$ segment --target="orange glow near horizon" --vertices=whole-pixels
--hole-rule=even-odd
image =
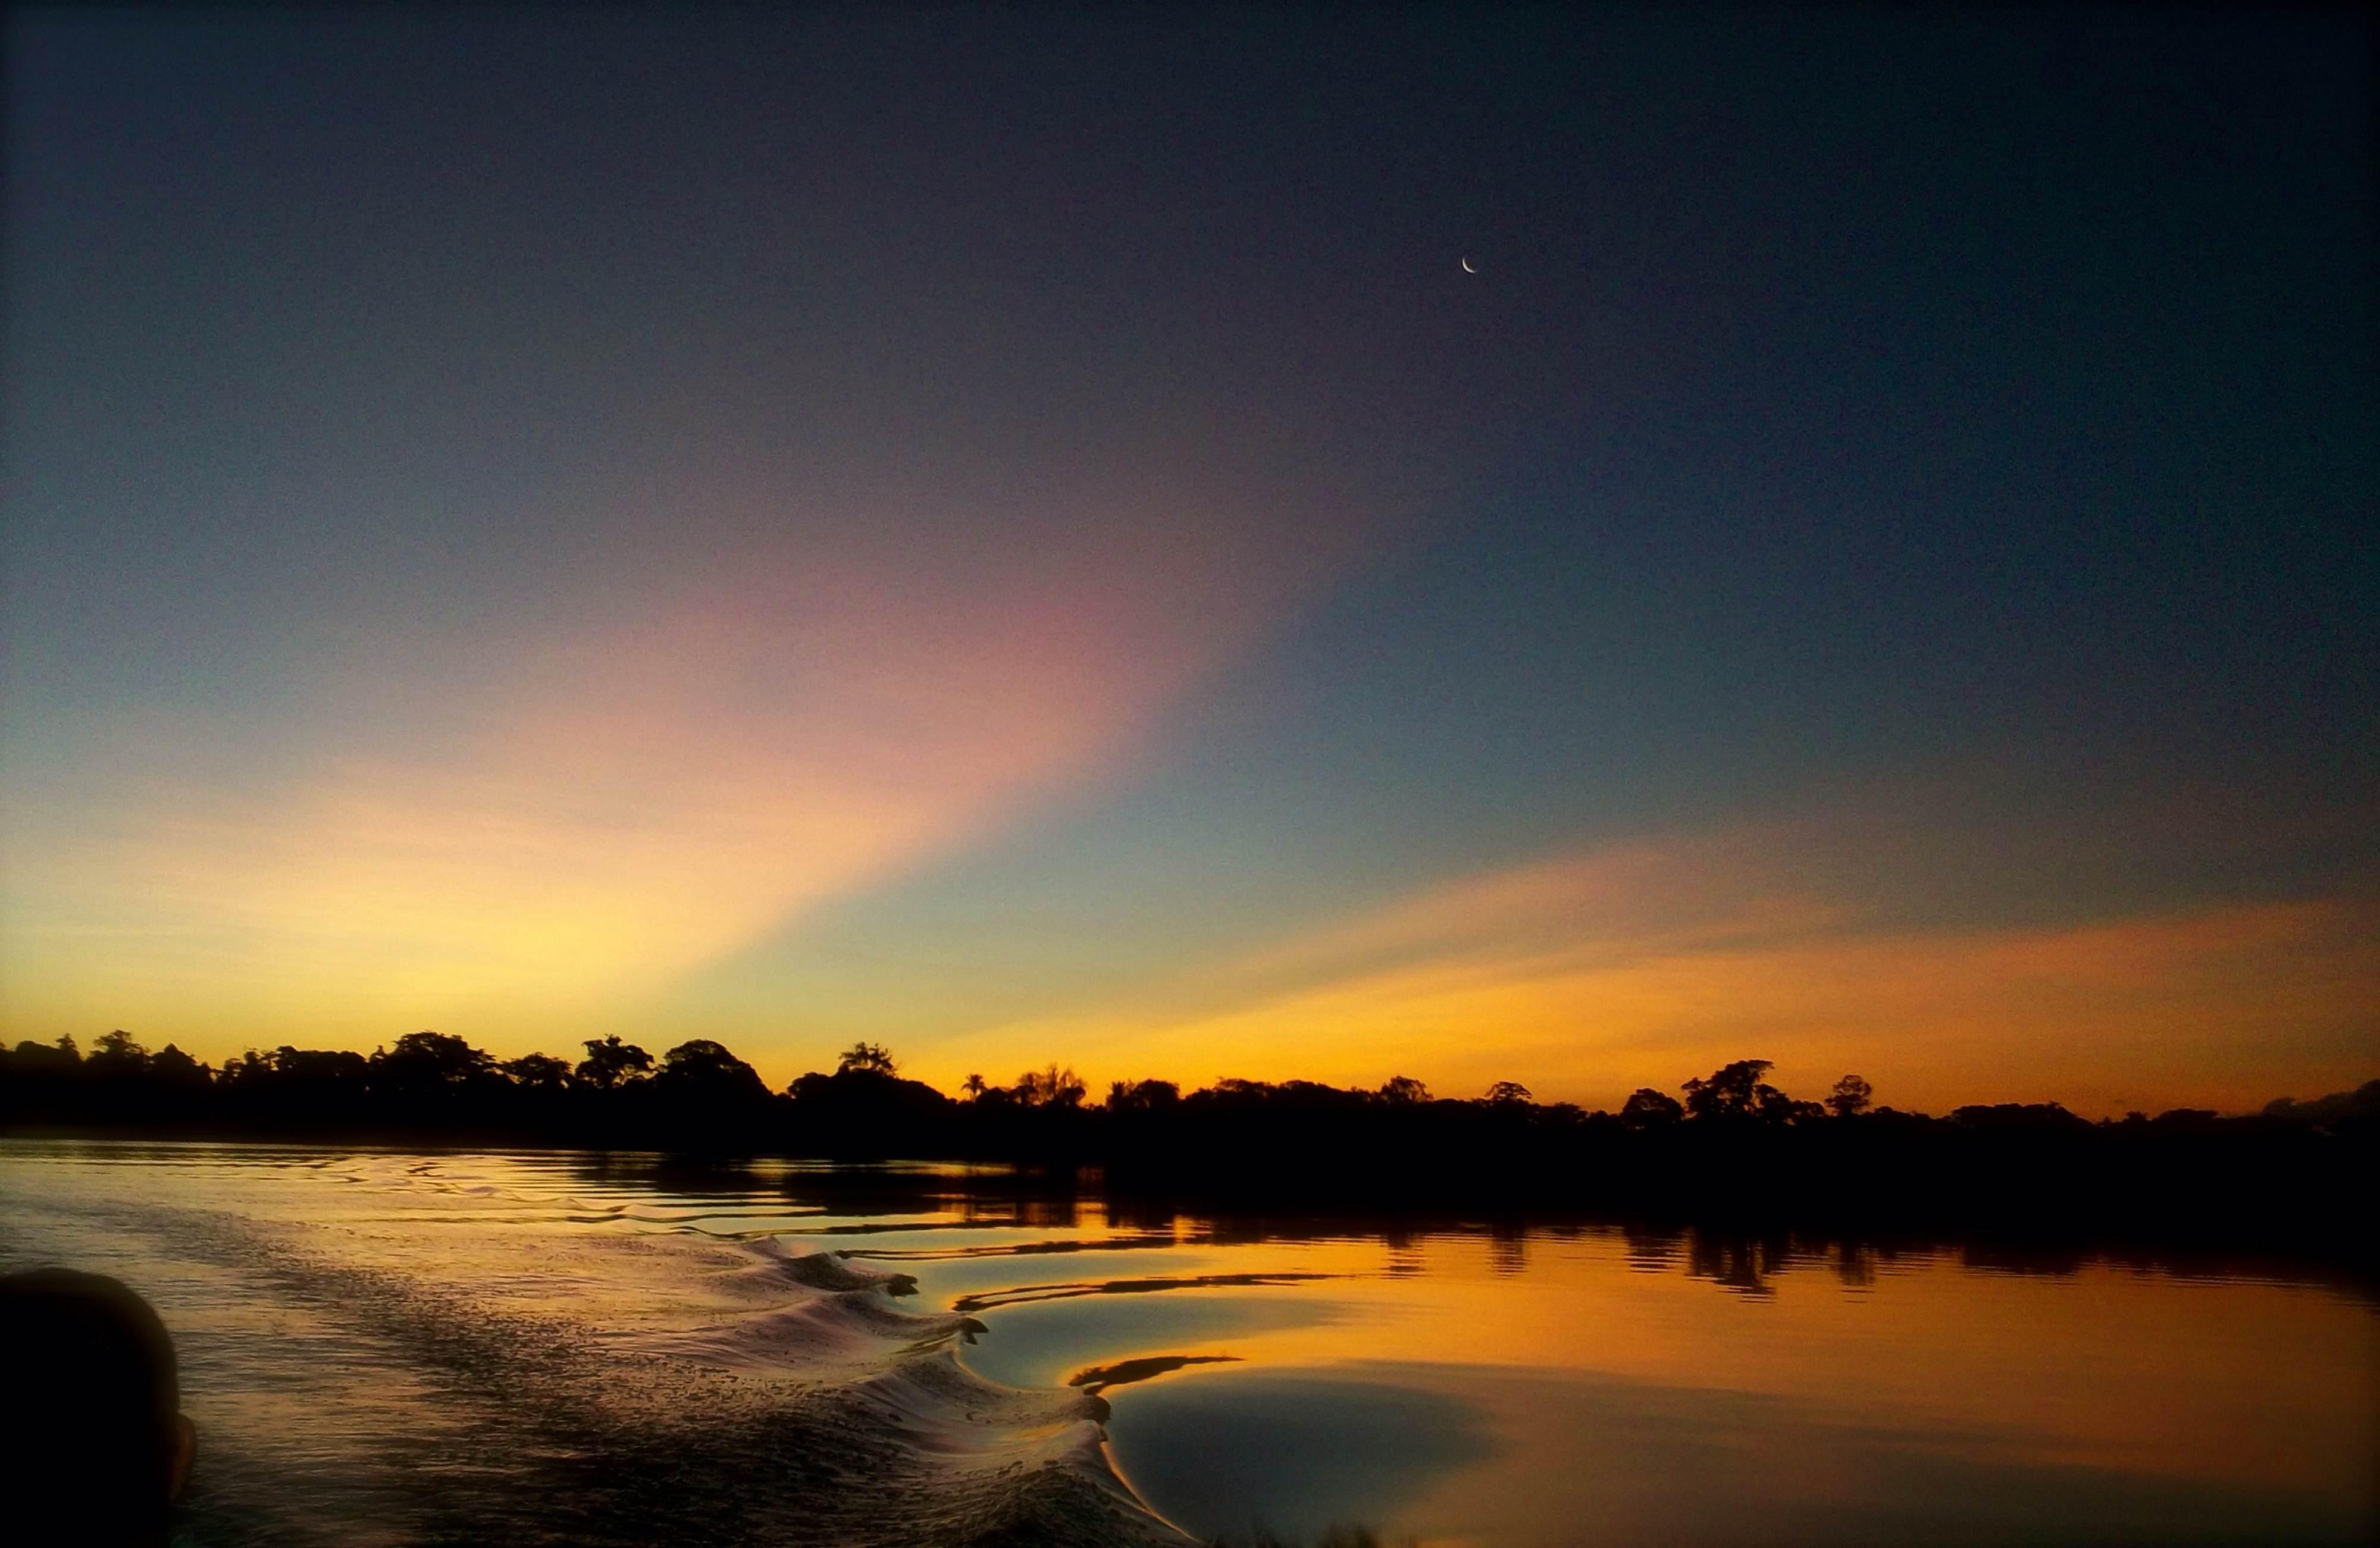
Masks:
[[[1457,880],[1215,962],[1193,963],[1103,1005],[895,1047],[908,1073],[953,1093],[969,1071],[1000,1081],[1054,1058],[1092,1081],[1160,1076],[1194,1087],[1225,1076],[1368,1086],[1402,1072],[1453,1096],[1517,1078],[1543,1099],[1612,1108],[1639,1084],[1665,1090],[1737,1057],[1768,1057],[1789,1092],[1816,1097],[1847,1070],[1869,1076],[1882,1102],[1937,1112],[1968,1101],[2058,1100],[2091,1117],[2190,1105],[2245,1111],[2278,1094],[2309,1096],[2369,1079],[2368,1007],[2380,1001],[2380,930],[2366,899],[2241,904],[2059,925],[1914,930],[1878,924],[1795,879],[1817,828],[1787,824],[1569,854]],[[505,1056],[616,1030],[660,1047],[687,1036],[719,1036],[753,1061],[772,1086],[831,1062],[836,1045],[790,1046],[690,1019],[663,1032],[601,1001],[703,958],[804,904],[968,836],[1046,783],[1114,755],[1116,730],[1174,667],[1069,684],[1029,716],[1014,703],[961,693],[907,697],[896,735],[860,711],[900,675],[887,663],[840,710],[772,745],[763,726],[685,744],[662,765],[627,756],[676,732],[663,684],[616,656],[590,647],[574,682],[610,675],[621,690],[602,707],[507,720],[468,776],[436,784],[395,768],[343,768],[278,826],[192,826],[142,851],[169,903],[209,908],[226,937],[217,961],[188,946],[136,974],[74,974],[71,949],[18,1011],[40,993],[85,1036],[116,1023],[218,1061],[250,1045],[372,1046],[417,1024],[463,1032]],[[230,1034],[168,1008],[270,962],[279,971],[241,1007],[253,1018]],[[527,772],[580,748],[584,806],[525,812]],[[837,786],[827,771],[896,761],[905,738],[924,738],[946,756],[913,775]]]
[[[1790,830],[1749,830],[1550,861],[1460,881],[1256,953],[1148,1005],[990,1030],[937,1051],[925,1078],[954,1086],[966,1067],[993,1076],[1073,1048],[1098,1051],[1077,1062],[1099,1080],[1159,1073],[1198,1085],[1222,1076],[1370,1086],[1396,1072],[1421,1077],[1442,1095],[1475,1095],[1494,1080],[1519,1079],[1539,1098],[1615,1108],[1638,1085],[1666,1090],[1739,1057],[1770,1058],[1786,1090],[1815,1098],[1846,1071],[1869,1076],[1882,1102],[1934,1111],[1970,1102],[2057,1100],[2091,1116],[2196,1105],[2237,1111],[2371,1078],[2370,1006],[2380,1001],[2380,919],[2363,899],[2236,905],[2055,926],[1912,930],[1863,922],[1847,907],[1779,883],[1793,872]]]

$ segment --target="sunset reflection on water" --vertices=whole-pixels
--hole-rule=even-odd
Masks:
[[[649,1157],[318,1153],[261,1147],[8,1144],[0,1147],[0,1264],[57,1260],[120,1275],[153,1296],[184,1343],[194,1411],[212,1442],[209,1499],[220,1523],[292,1541],[419,1542],[419,1497],[455,1481],[453,1455],[504,1435],[504,1403],[442,1378],[398,1333],[410,1297],[551,1331],[592,1363],[587,1401],[634,1424],[719,1377],[748,1403],[832,1373],[715,1353],[708,1339],[774,1284],[747,1254],[752,1244],[845,1253],[854,1269],[915,1276],[915,1292],[885,1299],[905,1312],[965,1312],[981,1324],[957,1357],[978,1375],[1016,1388],[1098,1390],[1115,1469],[1160,1515],[1201,1538],[1263,1528],[1303,1538],[1342,1521],[1429,1543],[1857,1541],[2362,1541],[2374,1523],[2380,1320],[2367,1285],[2313,1266],[1929,1242],[1876,1242],[1578,1222],[1220,1218],[1127,1205],[1057,1182],[968,1167],[676,1166]],[[265,1245],[249,1259],[207,1246],[217,1225]],[[369,1285],[387,1302],[370,1318],[340,1299]],[[532,1477],[508,1484],[513,1510],[540,1510]]]
[[[1121,1469],[1160,1507],[1196,1530],[1309,1530],[1356,1518],[1436,1542],[1532,1542],[1925,1537],[2355,1537],[2373,1518],[2374,1370],[2380,1341],[2371,1302],[2351,1288],[2228,1267],[2193,1273],[2145,1260],[1759,1239],[1589,1226],[1500,1229],[1452,1223],[1418,1232],[1232,1240],[1229,1227],[1184,1221],[1177,1246],[1074,1254],[1062,1277],[1111,1293],[1011,1304],[983,1312],[992,1331],[968,1359],[1001,1380],[1046,1385],[1089,1362],[1181,1353],[1233,1357],[1109,1393]],[[973,1257],[913,1266],[929,1295],[969,1295],[1020,1279],[1016,1260]],[[1393,1466],[1369,1469],[1340,1445],[1380,1447],[1368,1413],[1385,1407],[1438,1433],[1439,1447],[1388,1446]],[[1221,1441],[1299,1403],[1309,1410],[1258,1458]],[[1347,1493],[1328,1501],[1282,1457],[1326,1459]],[[1130,1293],[1140,1280],[1317,1276]],[[1278,1481],[1269,1498],[1247,1499],[1250,1475]]]

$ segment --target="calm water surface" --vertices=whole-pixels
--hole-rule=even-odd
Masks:
[[[2033,1542],[2365,1542],[2380,1520],[2380,1316],[2367,1288],[2338,1276],[2216,1265],[1578,1227],[1223,1221],[1109,1209],[995,1172],[951,1167],[675,1169],[650,1158],[0,1142],[0,1266],[61,1262],[119,1275],[155,1300],[182,1345],[188,1406],[204,1435],[192,1530],[203,1542],[668,1541],[964,1541],[986,1522],[1076,1522],[1085,1542],[1132,1530],[1133,1499],[1195,1539],[1363,1522],[1393,1542],[1475,1544]],[[850,1392],[835,1423],[900,1433],[905,1451],[820,1450],[817,1430],[771,1425],[772,1404]],[[788,1281],[785,1261],[819,1252],[866,1279]],[[836,1527],[820,1501],[862,1502]]]

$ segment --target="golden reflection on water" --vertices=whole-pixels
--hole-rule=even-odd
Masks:
[[[1230,1358],[1154,1378],[1213,1388],[1218,1415],[1280,1400],[1275,1376],[1383,1389],[1441,1395],[1489,1442],[1435,1469],[1427,1488],[1369,1519],[1426,1542],[1540,1542],[1856,1539],[1862,1517],[1942,1539],[1995,1537],[1926,1517],[1929,1489],[1948,1513],[1961,1490],[2047,1490],[2041,1518],[2009,1518],[2008,1530],[2055,1537],[2059,1510],[2073,1516],[2076,1537],[2157,1541],[2199,1518],[2208,1539],[2254,1541],[2265,1523],[2282,1535],[2359,1541],[2375,1518],[2374,1457],[2380,1455],[2380,1323],[2369,1300],[2333,1286],[2231,1272],[2193,1276],[2081,1253],[2047,1257],[1735,1239],[1711,1233],[1630,1234],[1615,1228],[1441,1229],[1281,1240],[1197,1220],[1177,1222],[1162,1251],[1112,1239],[1094,1208],[1078,1220],[1079,1255],[914,1263],[928,1294],[986,1299],[990,1334],[969,1358],[1011,1380],[1056,1381],[1087,1366],[1191,1355]],[[1720,1456],[1669,1479],[1611,1475],[1609,1424],[1641,1425],[1652,1420],[1696,1429]],[[1110,1390],[1123,1470],[1192,1526],[1245,1526],[1212,1508],[1183,1512],[1130,1442],[1156,1385]],[[1677,1501],[1722,1477],[1755,1506],[1733,1522],[1681,1520]],[[1095,1299],[1179,1302],[1148,1341],[1084,1309]],[[1031,1356],[999,1358],[1022,1320],[1086,1316],[1081,1336],[1037,1326]],[[1912,1456],[1911,1473],[1958,1472],[1892,1501],[1890,1471]],[[1689,1445],[1648,1460],[1674,1469]],[[2092,1496],[2059,1505],[2058,1489]]]
[[[1379,1242],[1338,1240],[1231,1249],[1236,1271],[1330,1275],[1310,1293],[1332,1305],[1328,1321],[1235,1336],[1230,1349],[1250,1362],[1306,1367],[1380,1361],[1597,1373],[1682,1386],[1790,1396],[1818,1394],[1847,1413],[2026,1431],[2045,1457],[2316,1483],[2372,1457],[2370,1431],[2338,1423],[2341,1369],[2373,1369],[2374,1321],[2369,1310],[2322,1289],[2238,1280],[2192,1282],[2095,1263],[2058,1276],[1976,1272],[1937,1258],[1900,1265],[1873,1286],[1847,1287],[1823,1272],[1779,1275],[1767,1300],[1753,1300],[1682,1274],[1632,1271],[1623,1243],[1603,1235],[1535,1242],[1524,1278],[1510,1276],[1490,1240],[1441,1235],[1427,1242],[1421,1273],[1392,1276]]]
[[[1510,1244],[1487,1236],[1439,1235],[1395,1249],[1375,1240],[1277,1243],[1195,1255],[1202,1265],[1228,1257],[1235,1270],[1329,1274],[1305,1292],[1326,1305],[1293,1325],[1257,1325],[1202,1343],[1196,1352],[1236,1356],[1239,1367],[1165,1378],[1223,1383],[1252,1370],[1336,1375],[1451,1394],[1485,1418],[1497,1444],[1490,1457],[1448,1472],[1390,1524],[1433,1541],[1576,1542],[1582,1518],[1614,1504],[1591,1463],[1600,1445],[1581,1386],[1617,1382],[1742,1409],[1744,1398],[1778,1400],[1755,1439],[1790,1465],[1758,1470],[1769,1509],[1872,1506],[1864,1481],[1838,1475],[1828,1434],[1890,1435],[2007,1468],[2082,1469],[2329,1502],[2311,1514],[2348,1527],[2374,1519],[2375,1320],[2370,1306],[2326,1288],[2235,1278],[2198,1280],[2093,1262],[2056,1275],[1986,1272],[1933,1254],[1846,1277],[1815,1265],[1767,1277],[1756,1296],[1686,1273],[1687,1260],[1650,1264],[1617,1233],[1532,1238],[1517,1273]],[[1130,1426],[1135,1393],[1112,1394],[1119,1427]],[[1111,1348],[1110,1359],[1186,1351]],[[1634,1523],[1656,1539],[1661,1521]]]

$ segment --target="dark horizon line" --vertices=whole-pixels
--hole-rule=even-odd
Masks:
[[[1870,1106],[1864,1082],[1842,1082],[1828,1104],[1797,1101],[1766,1082],[1767,1061],[1739,1060],[1684,1083],[1685,1101],[1641,1088],[1617,1114],[1534,1101],[1524,1087],[1500,1082],[1480,1098],[1434,1099],[1418,1081],[1356,1092],[1316,1082],[1226,1081],[1185,1095],[1170,1081],[1115,1082],[1099,1104],[1071,1070],[1050,1065],[1006,1086],[972,1082],[963,1102],[900,1074],[890,1050],[864,1042],[776,1093],[722,1044],[697,1038],[654,1057],[620,1038],[590,1039],[582,1067],[538,1054],[501,1062],[456,1036],[417,1032],[377,1052],[251,1050],[217,1077],[177,1051],[152,1055],[115,1034],[90,1058],[30,1043],[0,1053],[0,1133],[363,1143],[522,1145],[690,1156],[782,1155],[847,1161],[950,1160],[1053,1168],[1095,1167],[1119,1195],[1262,1207],[1600,1210],[1808,1225],[2095,1233],[2268,1246],[2308,1240],[2346,1257],[2373,1252],[2349,1201],[2380,1145],[2380,1081],[2306,1104],[2283,1097],[2257,1116],[2227,1118],[2203,1108],[2094,1122],[2054,1104],[1969,1104],[1942,1118]]]
[[[798,1099],[806,1083],[857,1074],[880,1076],[952,1104],[1088,1111],[1146,1110],[1153,1103],[1281,1093],[1403,1104],[1489,1106],[1599,1119],[1642,1115],[1653,1124],[1717,1115],[1791,1122],[1865,1116],[1934,1119],[1925,1110],[1874,1104],[1871,1083],[1848,1072],[1822,1102],[1797,1101],[1764,1081],[1773,1060],[1742,1059],[1679,1083],[1684,1103],[1654,1087],[1638,1088],[1617,1111],[1566,1102],[1539,1103],[1521,1082],[1493,1081],[1478,1097],[1442,1096],[1411,1076],[1392,1075],[1377,1087],[1342,1086],[1296,1077],[1274,1082],[1225,1077],[1185,1092],[1179,1082],[1153,1077],[1111,1082],[1106,1096],[1097,1101],[1072,1068],[1052,1062],[1003,1086],[967,1075],[957,1096],[898,1073],[899,1062],[885,1046],[862,1041],[839,1055],[834,1074],[808,1070],[771,1092],[752,1066],[712,1039],[692,1038],[655,1056],[615,1034],[581,1040],[589,1057],[575,1065],[540,1050],[504,1060],[455,1035],[427,1031],[407,1034],[366,1055],[352,1049],[248,1048],[218,1068],[185,1053],[170,1040],[153,1055],[122,1028],[98,1037],[87,1056],[70,1032],[47,1044],[0,1039],[0,1079],[69,1072],[231,1090],[247,1082],[363,1082],[382,1090],[419,1094],[426,1085],[458,1088],[488,1081],[528,1093],[620,1091],[674,1074],[722,1094],[729,1084],[772,1098]],[[2310,1098],[2279,1095],[2245,1113],[2182,1106],[2153,1115],[2131,1109],[2122,1119],[2084,1119],[2057,1100],[1961,1103],[1947,1114],[2039,1115],[2102,1125],[2285,1117],[2370,1105],[2380,1086],[2378,1079]],[[1715,1093],[1716,1106],[1697,1107],[1697,1094]]]

